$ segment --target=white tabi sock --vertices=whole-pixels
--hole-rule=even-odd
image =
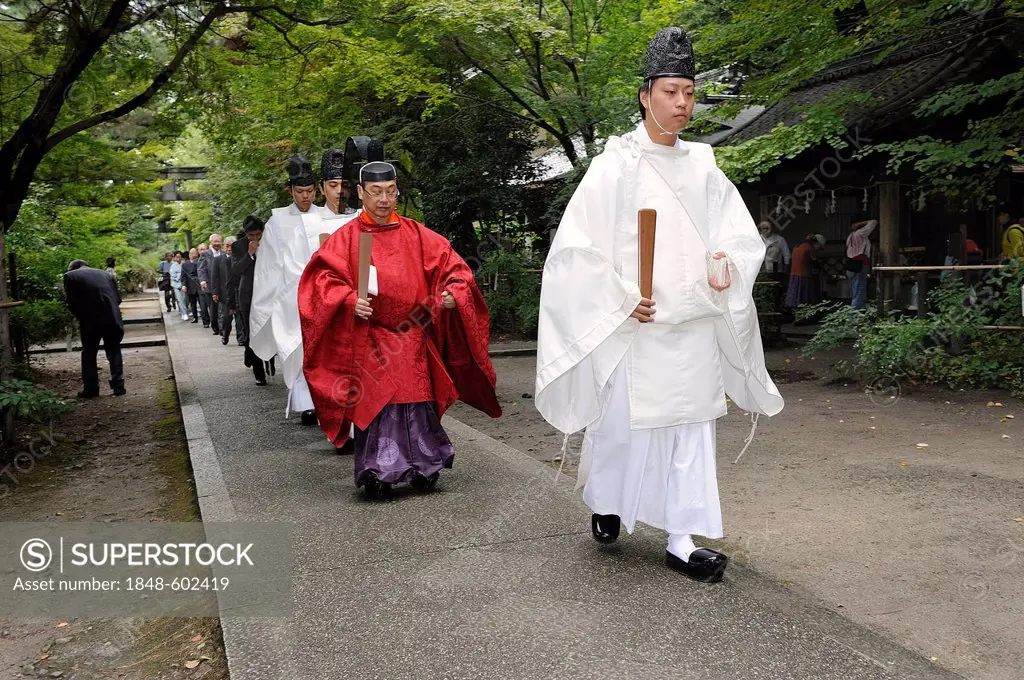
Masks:
[[[696,550],[696,547],[692,540],[691,535],[671,534],[668,543],[668,551],[677,557],[687,562],[690,554]]]

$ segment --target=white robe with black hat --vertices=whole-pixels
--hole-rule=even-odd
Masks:
[[[266,224],[256,260],[252,306],[250,314],[250,347],[263,361],[277,355],[284,380],[289,389],[286,417],[290,412],[312,410],[314,406],[302,370],[303,357],[301,328],[298,310],[298,283],[304,269],[319,246],[320,233],[331,234],[356,216],[356,212],[338,215],[323,207],[313,206],[305,213],[300,212],[294,203],[288,207],[275,209]]]
[[[594,159],[566,210],[545,263],[540,310],[535,404],[547,421],[566,434],[586,429],[578,482],[594,513],[619,515],[630,532],[637,520],[676,533],[719,537],[722,531],[716,476],[714,421],[726,413],[726,394],[743,410],[774,416],[784,403],[766,370],[752,291],[766,247],[734,185],[718,170],[710,145],[678,141],[674,148],[653,143],[642,123],[635,131],[608,140],[604,152]],[[640,208],[654,208],[658,213],[654,268],[655,322],[644,325],[629,316],[639,303],[637,213]],[[708,255],[720,251],[726,253],[732,285],[724,292],[713,291],[708,283]]]

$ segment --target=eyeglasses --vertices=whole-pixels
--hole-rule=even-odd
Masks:
[[[396,190],[391,190],[386,192],[380,191],[364,191],[365,195],[373,199],[378,199],[384,197],[388,198],[389,200],[393,200],[397,198],[400,193]]]

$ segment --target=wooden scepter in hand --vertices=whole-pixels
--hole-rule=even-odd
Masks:
[[[368,295],[369,279],[372,251],[373,233],[360,233],[358,244],[358,264],[357,299],[356,315],[363,319],[369,318],[372,314],[372,309],[369,305]]]
[[[640,209],[638,214],[639,285],[642,297],[641,302],[631,316],[645,324],[654,321],[655,303],[652,298],[653,292],[653,270],[656,226],[657,212],[652,209]]]

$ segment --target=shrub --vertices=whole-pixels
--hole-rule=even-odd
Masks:
[[[23,421],[42,424],[48,422],[70,411],[72,406],[57,394],[49,389],[35,385],[28,380],[12,379],[0,382],[0,410],[12,412],[15,417]]]
[[[69,332],[74,331],[76,320],[63,302],[56,300],[41,300],[35,302],[31,302],[11,310],[11,320],[14,325],[25,330],[30,345],[39,344],[65,338]]]
[[[539,271],[540,265],[536,263],[528,256],[504,252],[493,252],[486,257],[477,275],[487,280],[497,279],[497,286],[493,289],[484,284],[484,295],[491,313],[493,330],[517,334],[532,335],[536,333],[539,315],[541,276]]]
[[[895,312],[880,320],[873,308],[854,310],[845,305],[828,302],[801,309],[801,314],[825,313],[819,330],[804,348],[805,355],[836,348],[846,339],[855,337],[856,363],[853,370],[863,379],[888,376],[947,386],[1008,388],[1018,394],[1024,392],[1024,332],[986,330],[984,326],[1021,326],[1021,287],[1024,271],[1019,262],[987,278],[984,282],[968,287],[962,281],[950,279],[929,293],[932,312],[923,317],[900,318]]]

